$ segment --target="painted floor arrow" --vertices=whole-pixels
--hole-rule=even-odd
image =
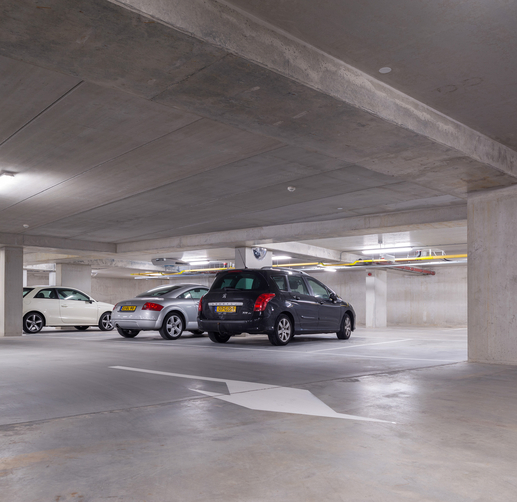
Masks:
[[[120,366],[111,366],[110,368],[115,369],[181,378],[226,383],[230,395],[194,389],[189,389],[195,392],[244,407],[250,409],[255,410],[297,414],[313,416],[345,419],[383,423],[395,423],[382,420],[339,413],[335,411],[307,390],[257,383],[206,377],[150,370]]]

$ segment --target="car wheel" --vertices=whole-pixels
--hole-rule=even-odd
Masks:
[[[213,332],[208,332],[208,335],[211,341],[215,343],[225,343],[230,339],[231,335],[219,334],[221,333]]]
[[[288,344],[292,338],[294,333],[293,324],[290,318],[286,314],[281,314],[277,319],[275,323],[275,328],[273,332],[268,334],[269,341],[272,345],[281,346]]]
[[[80,331],[84,331],[88,329],[90,327],[88,326],[74,326],[74,328]]]
[[[101,315],[101,316],[99,320],[98,326],[101,331],[110,331],[114,329],[114,326],[111,321],[111,312],[106,312]]]
[[[26,333],[36,333],[40,332],[42,328],[45,324],[45,320],[42,314],[35,312],[30,312],[25,315],[23,319],[23,331]]]
[[[117,326],[117,330],[120,335],[125,338],[133,338],[137,336],[139,334],[140,330],[132,329],[125,329],[118,327]]]
[[[340,331],[336,333],[338,338],[341,339],[349,339],[352,333],[352,323],[350,315],[346,312],[343,317],[343,318]]]
[[[171,312],[165,316],[163,323],[159,331],[160,335],[165,339],[172,340],[176,339],[180,337],[184,329],[184,322],[182,318],[177,312]]]
[[[195,335],[201,335],[205,332],[201,330],[190,330],[191,333]]]

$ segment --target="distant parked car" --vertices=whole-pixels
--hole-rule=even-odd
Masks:
[[[208,292],[208,287],[196,284],[181,284],[161,286],[137,295],[135,298],[117,303],[112,313],[112,321],[121,336],[128,338],[134,338],[141,330],[158,330],[163,339],[171,340],[179,338],[184,330],[200,335],[203,331],[199,329],[197,319],[197,311],[200,298]]]
[[[336,332],[338,339],[348,339],[355,328],[355,313],[353,307],[321,282],[303,272],[277,268],[230,270],[218,273],[209,291],[199,303],[198,322],[200,329],[207,331],[212,342],[225,343],[232,336],[243,332],[251,334],[267,334],[272,345],[287,345],[294,335],[306,333],[323,333]]]
[[[97,326],[103,331],[108,331],[113,329],[111,322],[111,312],[113,308],[112,304],[97,301],[85,293],[77,289],[63,286],[37,286],[23,288],[23,332],[28,333],[38,333],[44,326],[57,327],[63,327],[67,326],[74,327],[79,330],[85,330],[92,326]]]

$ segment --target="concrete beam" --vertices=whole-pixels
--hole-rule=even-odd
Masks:
[[[68,239],[56,237],[40,236],[35,236],[22,234],[6,233],[0,233],[0,246],[10,246],[29,247],[48,248],[73,251],[83,251],[107,253],[112,253],[116,252],[116,245],[111,243],[95,242],[82,240]]]
[[[517,152],[510,149],[377,80],[372,77],[256,18],[221,1],[209,0],[108,0],[112,2],[229,52],[361,110],[464,154],[505,174],[517,177]]]
[[[286,242],[353,235],[365,235],[373,233],[406,231],[427,228],[436,228],[445,224],[454,225],[466,225],[467,210],[466,205],[462,204],[432,210],[422,210],[354,217],[328,221],[301,223],[235,230],[231,231],[200,234],[152,240],[123,243],[117,245],[117,253],[154,252],[170,251],[205,248],[264,245],[280,242]]]
[[[343,253],[339,251],[331,249],[298,242],[288,242],[284,243],[274,243],[263,245],[269,250],[277,252],[295,254],[313,257],[319,261],[330,262],[328,261],[334,262],[353,261],[357,259],[352,253]]]

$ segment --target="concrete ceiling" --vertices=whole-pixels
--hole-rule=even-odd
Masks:
[[[300,242],[341,251],[358,251],[365,242],[407,231],[417,246],[449,245],[458,250],[466,240],[466,198],[470,192],[508,186],[517,182],[516,119],[512,106],[517,72],[512,62],[517,46],[515,27],[517,7],[507,2],[418,2],[395,0],[387,4],[333,0],[312,3],[293,0],[278,2],[171,0],[165,8],[159,0],[110,2],[103,0],[5,0],[0,10],[0,170],[16,172],[15,178],[0,176],[0,244],[27,246],[34,261],[41,263],[42,252],[72,257],[110,257],[139,260],[196,250],[231,249],[236,245]],[[377,72],[382,65],[394,70],[384,76]]]

